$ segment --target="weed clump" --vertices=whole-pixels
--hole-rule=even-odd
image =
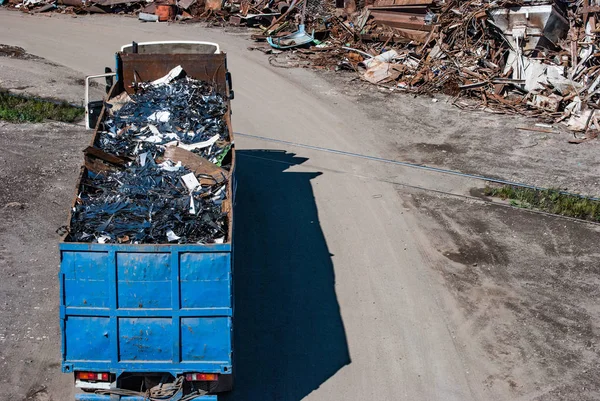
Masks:
[[[600,201],[594,200],[589,198],[563,193],[559,190],[553,189],[540,190],[536,189],[519,187],[508,185],[497,187],[487,186],[484,190],[485,195],[499,198],[510,201],[511,205],[518,207],[536,209],[555,214],[596,222],[600,222]]]
[[[73,106],[65,102],[57,103],[51,101],[16,95],[0,90],[0,120],[16,123],[33,122],[42,122],[46,120],[51,120],[71,123],[77,121],[83,116],[84,112],[82,108]]]

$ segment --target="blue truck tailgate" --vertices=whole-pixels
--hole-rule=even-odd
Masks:
[[[193,245],[140,245],[61,243],[60,289],[61,293],[60,318],[64,335],[62,347],[64,372],[87,370],[110,372],[117,375],[123,372],[169,372],[175,376],[187,372],[230,373],[232,366],[231,244]]]

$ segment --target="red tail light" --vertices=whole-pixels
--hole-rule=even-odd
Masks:
[[[189,373],[187,374],[186,375],[186,380],[189,381],[218,381],[218,374],[198,373]]]
[[[77,372],[76,376],[79,380],[90,381],[103,381],[107,382],[110,381],[110,377],[109,373],[87,372]]]

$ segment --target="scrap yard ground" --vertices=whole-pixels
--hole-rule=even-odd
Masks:
[[[355,81],[355,75],[271,67],[263,53],[248,51],[248,35],[191,25],[143,24],[131,17],[99,16],[30,15],[0,10],[1,44],[19,46],[42,59],[18,60],[0,56],[0,85],[47,96],[62,97],[71,100],[84,90],[74,82],[88,74],[102,73],[122,43],[153,40],[204,40],[218,42],[227,53],[237,98],[232,103],[238,153],[235,243],[236,385],[226,400],[598,400],[600,366],[599,227],[593,224],[489,203],[472,195],[485,185],[479,180],[327,152],[331,149],[489,176],[599,196],[597,139],[578,145],[568,144],[569,134],[518,130],[535,125],[535,121],[514,116],[462,111],[440,100],[397,94]],[[73,377],[60,373],[57,228],[65,222],[84,148],[91,136],[81,126],[57,123],[15,125],[0,121],[0,295],[0,399],[23,401],[64,401],[73,399]],[[40,94],[45,76],[52,89]],[[75,77],[69,86],[64,77]]]

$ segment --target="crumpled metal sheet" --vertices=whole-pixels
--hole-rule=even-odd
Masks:
[[[142,166],[142,159],[132,163],[124,170],[103,175],[96,175],[90,172],[83,180],[81,193],[72,212],[71,225],[67,241],[80,242],[123,243],[209,243],[222,242],[227,235],[227,215],[222,212],[221,206],[226,194],[226,183],[205,187],[199,186],[190,191],[181,178],[191,172],[183,166],[162,166],[155,163],[152,157],[146,157]]]
[[[194,152],[212,161],[224,151],[228,137],[227,127],[224,117],[227,112],[227,99],[216,92],[213,86],[205,82],[184,77],[166,84],[156,85],[145,85],[145,89],[139,93],[131,96],[131,100],[114,112],[104,123],[105,130],[100,133],[96,145],[105,152],[120,156],[135,156],[149,151],[155,153],[161,150],[161,146],[176,140],[184,145],[202,144],[212,140],[206,147],[195,147]]]

